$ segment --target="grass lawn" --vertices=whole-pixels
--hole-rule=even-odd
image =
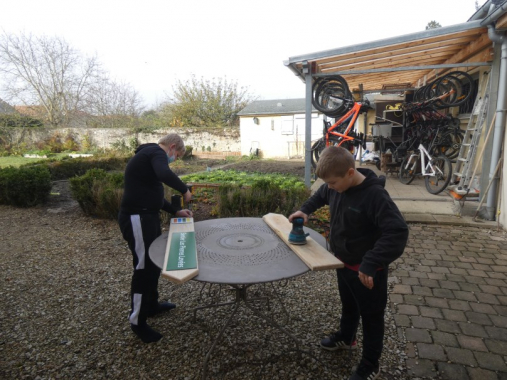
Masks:
[[[48,159],[40,158],[27,158],[19,156],[7,156],[5,157],[0,157],[0,168],[5,167],[11,166],[18,167],[25,164],[34,162],[47,160]],[[52,156],[51,155],[51,159],[60,159],[66,156],[68,156],[68,153],[59,153]]]

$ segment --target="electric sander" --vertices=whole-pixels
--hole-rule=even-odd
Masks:
[[[292,222],[293,226],[292,230],[290,231],[288,239],[289,243],[297,245],[303,245],[307,243],[306,238],[309,234],[310,233],[305,233],[303,229],[304,219],[300,217],[296,218],[294,218]]]

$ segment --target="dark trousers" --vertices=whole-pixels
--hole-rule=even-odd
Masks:
[[[118,220],[121,232],[129,247],[133,255],[133,266],[134,270],[131,285],[131,311],[129,317],[130,323],[134,325],[142,325],[146,323],[148,315],[156,309],[158,305],[158,282],[161,271],[151,260],[149,256],[149,248],[151,244],[161,233],[160,219],[158,214],[139,214],[131,215],[120,212]]]
[[[347,268],[337,269],[339,292],[342,304],[342,315],[340,321],[340,329],[343,337],[346,342],[352,341],[355,337],[360,319],[362,320],[363,334],[363,358],[374,365],[378,365],[383,348],[384,328],[384,315],[387,302],[387,287],[388,269],[379,270],[374,277],[374,286],[371,290],[365,287],[360,281],[357,272]]]

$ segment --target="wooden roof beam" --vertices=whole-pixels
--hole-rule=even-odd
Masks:
[[[376,52],[370,51],[343,55],[317,61],[320,64],[326,64],[335,62],[339,62],[347,60],[358,59],[365,57],[372,58],[381,58],[385,56],[389,56],[413,52],[423,51],[423,50],[456,45],[466,45],[475,39],[476,35],[472,36],[461,36],[454,38],[429,42],[431,43],[421,44],[420,40],[413,43],[399,45],[392,45],[388,48],[376,49]],[[480,32],[475,34],[480,35]]]
[[[443,52],[438,54],[428,54],[420,56],[400,58],[394,56],[392,59],[375,62],[369,62],[352,65],[348,65],[339,67],[333,67],[321,70],[322,73],[352,70],[389,68],[393,68],[411,66],[420,66],[430,64],[436,65],[439,64],[451,54]]]
[[[506,29],[507,27],[507,14],[505,14],[498,18],[498,19],[495,24],[495,29],[497,30],[502,29]]]
[[[478,39],[470,43],[467,47],[463,49],[458,53],[444,62],[444,64],[460,63],[464,63],[466,60],[475,55],[479,52],[492,45],[492,41],[488,38],[487,32],[481,35]],[[437,76],[431,73],[431,76],[426,79],[432,80]],[[448,71],[447,69],[443,71]],[[489,58],[492,60],[492,57]]]
[[[337,61],[332,63],[322,64],[319,61],[318,67],[322,72],[329,68],[337,68],[341,69],[347,65],[355,63],[359,63],[366,64],[369,62],[382,62],[393,59],[399,60],[408,57],[424,54],[425,56],[440,53],[453,54],[461,49],[463,45],[453,45],[451,46],[445,46],[437,47],[430,49],[421,49],[415,50],[401,54],[392,54],[394,53],[385,54],[381,57],[378,56],[372,57],[367,61],[361,60],[359,58]]]

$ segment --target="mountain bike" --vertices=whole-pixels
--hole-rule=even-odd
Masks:
[[[474,80],[470,75],[462,71],[452,71],[418,89],[414,94],[414,102],[423,102],[427,101],[432,103],[437,109],[441,109],[458,106],[464,103],[472,96],[474,88]]]
[[[419,144],[418,149],[418,153],[414,153],[404,159],[401,164],[399,176],[400,182],[407,185],[411,183],[418,174],[424,176],[426,189],[430,194],[438,194],[447,188],[452,176],[452,163],[444,154],[433,158],[423,145],[424,144]],[[420,173],[417,172],[419,159],[421,163],[420,167],[421,171]]]
[[[360,113],[366,112],[365,110],[369,108],[369,104],[365,103],[354,103],[351,109],[344,116],[339,119],[332,125],[329,121],[324,121],[323,136],[313,143],[311,150],[311,162],[313,167],[315,168],[322,152],[327,146],[341,146],[353,153],[355,148],[361,146],[366,150],[366,142],[364,133],[358,133],[352,129]]]
[[[361,146],[366,149],[366,141],[363,133],[357,133],[353,128],[359,115],[371,109],[370,104],[367,100],[363,102],[355,102],[345,80],[339,75],[318,79],[313,85],[313,91],[312,102],[314,107],[328,116],[337,118],[336,122],[333,124],[324,120],[323,136],[312,144],[311,153],[311,164],[315,168],[320,157],[321,152],[328,146],[342,146],[353,153],[354,148]]]

